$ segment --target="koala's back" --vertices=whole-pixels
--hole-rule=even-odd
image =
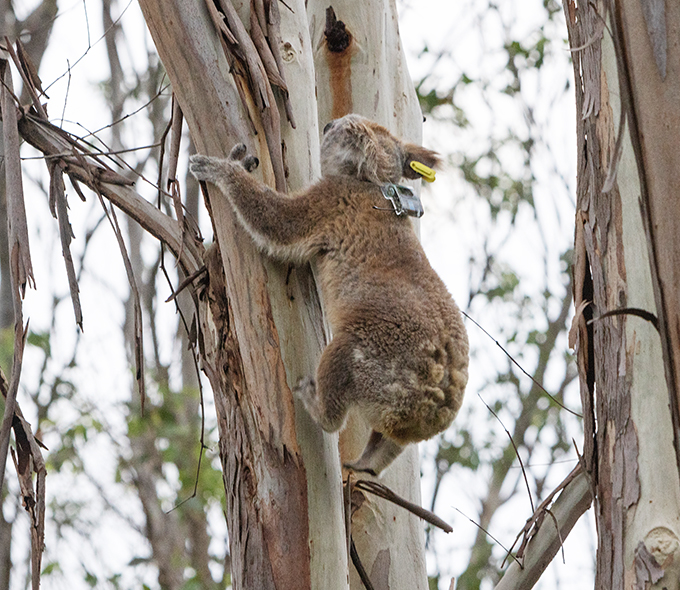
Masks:
[[[441,280],[431,267],[407,217],[397,216],[377,185],[348,177],[338,176],[322,180],[315,188],[315,198],[336,200],[333,218],[327,220],[323,245],[318,250],[318,265],[325,306],[335,337],[340,334],[351,336],[353,344],[350,368],[358,398],[352,401],[363,411],[374,428],[402,444],[427,439],[447,428],[459,410],[467,381],[468,343],[460,312]]]

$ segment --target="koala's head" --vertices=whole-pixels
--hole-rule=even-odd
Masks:
[[[421,176],[410,167],[411,161],[418,161],[433,169],[439,162],[439,157],[435,152],[414,144],[403,142],[396,138],[385,128],[359,115],[350,114],[329,123],[324,129],[324,135],[321,146],[321,170],[323,176],[346,175],[377,183],[397,183],[402,177],[413,179]]]

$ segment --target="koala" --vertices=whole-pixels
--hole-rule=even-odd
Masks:
[[[259,163],[241,144],[234,147],[227,161],[197,154],[191,158],[190,171],[199,180],[216,184],[231,204],[239,220],[261,251],[281,261],[298,264],[315,260],[319,284],[333,337],[322,355],[315,375],[302,379],[293,390],[311,416],[325,430],[332,433],[343,427],[349,408],[357,408],[373,429],[362,457],[345,467],[378,476],[408,444],[426,440],[447,429],[460,409],[468,377],[468,339],[459,309],[439,277],[432,269],[407,216],[390,207],[383,190],[404,178],[420,177],[410,164],[413,160],[434,168],[440,160],[434,151],[397,139],[387,129],[354,113],[327,124],[321,146],[321,180],[292,197],[276,192],[248,173]]]

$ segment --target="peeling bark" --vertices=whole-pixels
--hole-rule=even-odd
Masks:
[[[216,342],[207,342],[203,365],[214,389],[220,427],[221,455],[228,502],[227,513],[235,588],[346,588],[346,560],[342,519],[341,484],[336,438],[321,432],[302,411],[295,411],[289,386],[314,370],[324,341],[319,304],[309,268],[297,268],[292,273],[282,265],[264,260],[238,223],[227,201],[211,188],[207,203],[220,253],[223,288],[214,290],[213,319],[202,317],[203,333],[218,336]],[[199,152],[225,157],[236,142],[243,142],[259,156],[266,171],[267,149],[261,127],[256,138],[227,68],[222,48],[206,12],[192,1],[142,1],[142,9]],[[318,176],[318,131],[314,95],[309,39],[303,2],[296,2],[281,14],[281,56],[297,126],[294,132],[284,125],[281,129],[289,186],[297,190]],[[237,13],[247,23],[249,3],[233,3]],[[210,273],[211,285],[218,268],[217,263]],[[218,305],[230,307],[219,314]]]
[[[640,545],[657,525],[666,525],[674,536],[680,528],[680,480],[678,476],[678,408],[677,377],[680,366],[680,333],[671,328],[680,316],[680,212],[675,188],[680,184],[676,128],[680,123],[677,107],[680,96],[680,70],[675,47],[669,49],[668,72],[664,83],[659,60],[659,44],[649,35],[639,2],[626,0],[590,5],[565,0],[576,81],[578,167],[574,290],[578,327],[577,354],[584,412],[584,463],[591,477],[597,500],[598,546],[596,589],[611,590],[667,585]],[[630,306],[658,316],[659,333],[650,323],[631,315],[609,316],[587,325],[587,319]],[[669,31],[679,31],[680,9],[674,5],[665,16]],[[608,28],[598,36],[596,24],[608,18]],[[593,108],[596,95],[599,99],[599,109]]]

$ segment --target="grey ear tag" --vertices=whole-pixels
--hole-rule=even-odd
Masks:
[[[393,184],[385,184],[380,187],[384,198],[391,202],[395,213],[399,216],[405,213],[410,216],[420,218],[424,212],[420,199],[409,186]]]

